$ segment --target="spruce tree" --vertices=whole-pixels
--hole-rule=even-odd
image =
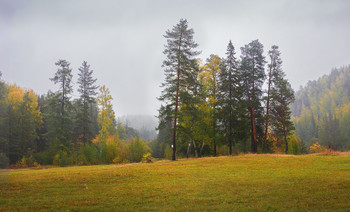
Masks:
[[[270,63],[268,66],[269,70],[268,79],[268,88],[266,100],[266,108],[265,127],[265,131],[263,147],[263,151],[266,151],[267,149],[267,140],[269,121],[269,113],[270,99],[270,95],[271,85],[273,81],[273,77],[276,75],[274,73],[277,71],[281,71],[281,67],[282,61],[280,57],[280,51],[278,50],[278,46],[274,45],[273,45],[271,49],[268,53],[270,58]]]
[[[49,79],[55,83],[55,84],[59,84],[59,89],[56,93],[51,96],[50,103],[52,110],[55,114],[51,114],[51,118],[56,119],[51,122],[55,123],[53,127],[50,131],[53,132],[53,137],[59,140],[60,144],[64,147],[68,147],[70,143],[71,135],[71,118],[69,112],[71,105],[70,99],[73,91],[72,84],[71,85],[72,77],[72,73],[71,75],[72,69],[68,66],[71,66],[69,62],[65,60],[60,60],[54,64],[59,67],[53,78]]]
[[[84,144],[91,140],[94,135],[91,126],[92,123],[89,110],[89,105],[95,102],[94,96],[97,94],[96,89],[99,87],[95,85],[97,79],[92,78],[93,70],[90,70],[90,64],[89,66],[85,60],[79,70],[78,77],[78,91],[80,94],[79,102],[79,106],[77,114],[77,132],[79,133],[79,137]]]
[[[265,78],[265,74],[264,67],[266,62],[263,53],[263,45],[257,40],[255,40],[241,48],[242,53],[241,58],[241,69],[243,82],[245,86],[245,98],[247,102],[250,121],[251,127],[251,152],[257,152],[257,142],[258,132],[262,131],[261,126],[256,122],[261,119],[263,115],[263,109],[262,111],[261,101],[263,93],[262,86],[264,82]]]
[[[196,70],[197,63],[195,58],[200,52],[193,50],[199,45],[193,41],[194,30],[188,28],[188,24],[186,19],[181,19],[179,23],[174,26],[172,30],[167,30],[164,36],[167,40],[165,47],[164,53],[166,56],[162,66],[165,72],[165,82],[160,86],[164,88],[161,95],[158,99],[164,102],[159,111],[159,117],[161,121],[166,121],[173,120],[173,136],[172,141],[173,153],[172,160],[176,160],[176,144],[177,122],[182,113],[179,113],[179,107],[183,106],[183,102],[185,98],[191,97],[191,93],[189,90],[189,85],[197,75],[192,73]],[[160,122],[159,129],[165,124]]]
[[[222,130],[225,138],[229,146],[229,154],[232,155],[232,147],[234,143],[234,138],[238,138],[241,130],[239,129],[244,126],[245,122],[244,116],[245,112],[244,103],[242,100],[243,94],[243,88],[240,83],[241,77],[239,71],[239,63],[235,55],[235,49],[231,41],[230,41],[227,47],[226,55],[221,72],[219,78],[218,105],[218,116],[220,120]]]

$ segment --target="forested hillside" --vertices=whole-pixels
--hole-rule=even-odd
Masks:
[[[322,77],[315,81],[309,81],[305,87],[301,87],[296,93],[296,99],[292,107],[292,114],[295,127],[295,133],[308,145],[318,142],[322,145],[335,149],[342,150],[348,150],[350,146],[350,66],[344,67],[332,70],[331,74]]]

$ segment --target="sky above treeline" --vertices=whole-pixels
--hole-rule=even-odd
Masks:
[[[164,45],[166,41],[163,35],[183,18],[188,20],[190,28],[194,29],[195,35],[194,39],[199,45],[198,50],[202,51],[200,58],[204,61],[211,53],[223,57],[230,39],[233,44],[239,57],[241,47],[258,38],[264,46],[265,56],[272,45],[278,45],[282,53],[283,67],[288,79],[295,90],[306,83],[330,72],[332,68],[350,64],[350,1],[344,0],[297,0],[293,1],[279,0],[268,1],[252,0],[214,0],[123,0],[58,0],[0,0],[0,70],[3,74],[2,78],[9,83],[15,83],[21,87],[33,89],[37,94],[44,94],[50,89],[55,92],[58,88],[49,80],[58,69],[54,64],[59,59],[65,59],[69,61],[73,70],[75,85],[77,80],[78,68],[84,60],[90,64],[99,85],[106,85],[110,90],[113,97],[114,109],[117,115],[145,114],[156,115],[161,102],[156,99],[161,93],[160,85],[164,79],[164,73],[162,67]],[[73,98],[79,97],[75,91]]]

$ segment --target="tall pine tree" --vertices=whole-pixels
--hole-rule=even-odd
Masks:
[[[263,149],[264,153],[267,149],[267,139],[269,122],[269,118],[270,96],[271,84],[273,81],[274,83],[273,78],[275,75],[274,73],[277,71],[281,71],[282,59],[281,61],[280,55],[280,51],[278,50],[278,46],[274,45],[273,45],[271,49],[268,53],[270,58],[270,63],[268,66],[269,70],[268,79],[268,87],[266,104],[266,108],[265,127],[265,131],[263,147]]]
[[[161,95],[158,99],[164,102],[159,111],[159,117],[161,121],[166,121],[173,120],[173,137],[172,141],[173,153],[172,160],[176,160],[176,143],[177,121],[181,113],[179,113],[179,106],[181,107],[185,98],[192,96],[189,90],[188,90],[190,82],[194,80],[193,77],[197,77],[197,75],[192,73],[196,70],[197,63],[195,58],[200,52],[193,50],[199,45],[193,41],[194,30],[188,28],[188,24],[186,19],[181,19],[179,23],[174,26],[172,30],[167,30],[164,37],[168,40],[163,53],[167,56],[162,65],[165,70],[165,82],[160,86],[164,88]],[[159,129],[165,124],[160,122]]]
[[[95,85],[97,79],[92,77],[93,71],[94,70],[90,70],[90,64],[89,66],[85,60],[79,70],[78,77],[78,84],[79,86],[78,91],[80,94],[79,103],[79,107],[77,113],[77,132],[79,135],[80,140],[84,143],[86,143],[91,140],[94,135],[91,125],[92,123],[89,110],[89,105],[95,102],[94,96],[97,94],[96,89],[99,87]]]
[[[289,107],[293,102],[295,98],[294,96],[294,92],[289,82],[285,78],[284,80],[285,74],[280,68],[274,71],[272,78],[271,97],[270,101],[271,101],[270,109],[271,119],[271,123],[272,129],[275,135],[282,140],[284,140],[285,145],[285,149],[286,155],[288,152],[288,143],[287,136],[291,134],[292,130],[294,130],[294,125],[291,119],[291,111]]]
[[[64,145],[60,147],[64,147],[66,148],[70,145],[71,135],[72,134],[71,129],[71,117],[69,113],[71,105],[70,99],[73,91],[72,84],[71,85],[72,77],[72,73],[71,75],[72,69],[68,66],[71,66],[69,62],[65,60],[60,60],[54,64],[59,67],[53,78],[49,79],[55,83],[55,84],[59,84],[59,90],[55,94],[51,96],[50,102],[52,109],[53,114],[51,114],[51,118],[56,119],[51,122],[55,123],[53,127],[50,131],[52,132],[54,138],[59,140],[59,145]]]
[[[263,93],[262,86],[264,82],[265,78],[265,71],[264,67],[266,62],[263,53],[263,45],[257,40],[253,40],[253,41],[241,48],[242,53],[241,58],[241,68],[243,80],[245,87],[245,96],[246,100],[247,100],[251,126],[251,152],[257,152],[257,142],[258,132],[262,130],[261,125],[257,125],[257,120],[261,119],[263,115],[263,111],[261,105],[261,101]]]

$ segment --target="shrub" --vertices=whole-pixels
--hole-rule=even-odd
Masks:
[[[325,148],[322,146],[317,142],[315,143],[311,146],[310,147],[310,153],[318,153],[323,152]]]
[[[80,165],[87,165],[98,164],[100,160],[99,159],[99,152],[95,145],[96,144],[85,144],[80,147],[78,157],[77,164]]]
[[[164,150],[164,158],[171,160],[172,158],[173,151],[171,147],[168,145],[167,144]]]
[[[292,135],[288,136],[288,154],[300,155],[301,153],[300,149],[301,139],[293,133]]]
[[[129,155],[128,159],[132,162],[140,162],[142,159],[143,155],[149,151],[147,144],[141,139],[137,137],[138,138],[131,138],[128,146],[129,151]]]
[[[34,154],[34,157],[35,161],[41,164],[46,165],[52,164],[54,159],[53,156],[55,156],[55,154],[53,154],[49,151],[48,150],[46,151],[38,152]]]
[[[33,165],[33,167],[37,169],[41,169],[43,167],[39,164],[41,163],[34,162]]]
[[[145,154],[144,154],[142,158],[142,162],[147,163],[152,163],[153,161],[153,160],[152,156],[150,152],[149,152]]]
[[[60,167],[66,166],[72,163],[69,163],[71,159],[68,155],[66,151],[61,151],[61,150],[55,155],[53,163],[55,165],[62,166]]]
[[[108,136],[105,146],[105,156],[104,154],[103,162],[109,164],[109,163],[113,163],[113,160],[118,157],[118,147],[121,142],[119,138],[116,136],[110,136],[109,138]]]

